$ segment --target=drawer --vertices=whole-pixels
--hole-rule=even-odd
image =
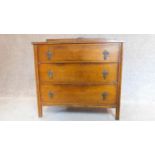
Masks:
[[[40,64],[39,67],[39,71],[40,79],[43,83],[43,81],[57,83],[73,83],[71,84],[78,83],[116,83],[117,81],[117,67],[118,67],[117,63],[103,63],[105,64],[97,63],[77,63],[71,64],[65,63],[63,64]]]
[[[65,85],[41,85],[40,91],[41,93],[41,99],[44,105],[52,105],[56,104],[63,105],[76,105],[80,104],[85,105],[112,105],[116,104],[116,86],[114,85],[101,85],[87,86],[83,86]]]
[[[92,61],[111,62],[117,62],[119,59],[120,44],[118,43],[109,43],[105,44],[70,44],[52,45],[39,45],[38,48],[39,55],[38,53],[39,61],[40,62],[44,63],[46,62],[50,63],[48,62],[67,61]]]

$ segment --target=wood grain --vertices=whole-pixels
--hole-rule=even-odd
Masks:
[[[81,44],[64,44],[60,45],[40,45],[38,46],[39,58],[39,62],[45,63],[50,62],[69,61],[85,61],[89,62],[93,61],[112,62],[118,62],[119,56],[120,44]],[[109,55],[105,61],[103,53],[104,51],[108,51],[109,53]],[[48,60],[47,52],[51,52],[52,54],[51,60]]]
[[[114,41],[110,42],[106,41],[102,39],[55,39],[49,40],[48,38],[47,42],[41,43],[43,42],[33,43],[34,47],[35,62],[36,78],[37,96],[38,102],[38,113],[40,118],[42,115],[42,106],[56,106],[83,107],[89,107],[112,108],[116,108],[116,112],[115,119],[118,120],[120,116],[121,85],[122,66],[123,56],[123,42]],[[106,51],[109,54],[106,60],[103,54]],[[105,79],[103,75],[104,71],[108,72]],[[47,55],[47,52],[51,53],[50,60]]]
[[[116,104],[116,86],[114,85],[109,85],[91,86],[83,86],[65,85],[41,85],[41,98],[42,102],[48,104],[52,105],[57,104],[64,104],[68,105],[71,104],[72,105],[76,104],[76,105],[80,104],[87,105],[91,104],[98,105],[112,104]],[[108,93],[107,97],[104,100],[102,94],[104,93]],[[52,93],[52,97],[48,97],[49,93]]]
[[[43,64],[39,65],[39,68],[40,80],[43,81],[51,82],[56,83],[68,83],[72,84],[81,83],[86,84],[103,83],[101,84],[108,83],[116,83],[117,81],[117,64],[84,64],[80,63],[76,64],[69,64],[65,63],[67,64]],[[53,75],[49,76],[49,74],[50,73]],[[103,74],[108,73],[105,75]]]
[[[121,97],[121,92],[122,78],[122,70],[123,56],[123,42],[121,45],[120,55],[119,60],[120,58],[120,61],[118,69],[118,77],[117,92],[117,101],[116,112],[115,119],[118,120],[120,119],[120,111]]]
[[[34,45],[34,57],[35,69],[36,83],[36,89],[37,95],[38,109],[38,116],[41,117],[42,117],[42,103],[40,99],[40,83],[39,76],[38,61],[38,54],[37,47],[38,46]]]
[[[43,45],[47,44],[45,45],[52,44],[96,44],[103,43],[101,44],[113,43],[117,43],[115,44],[120,43],[124,41],[113,40],[109,40],[104,38],[66,38],[64,39],[47,39],[47,41],[45,42],[33,42],[33,45],[41,45],[45,44]]]

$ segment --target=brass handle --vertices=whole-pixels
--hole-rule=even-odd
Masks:
[[[102,74],[104,79],[106,79],[107,75],[109,74],[107,70],[104,70]]]
[[[50,90],[48,93],[48,97],[51,98],[53,97],[53,94]]]
[[[107,96],[109,95],[107,94],[109,93],[105,92],[101,94],[103,95],[102,96],[103,100],[106,100]]]
[[[53,72],[52,71],[48,71],[48,77],[51,78],[53,77]]]
[[[48,50],[47,55],[48,60],[51,60],[52,56],[52,52],[50,50],[49,52]]]
[[[106,59],[108,58],[110,54],[106,49],[103,53],[104,60],[108,60]]]

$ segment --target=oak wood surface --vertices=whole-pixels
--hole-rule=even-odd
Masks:
[[[75,105],[82,104],[87,105],[91,104],[98,105],[112,104],[116,104],[116,86],[114,85],[108,85],[90,86],[84,86],[64,85],[41,85],[41,99],[43,103],[45,102],[51,104],[62,104],[62,103],[67,105],[72,104],[77,104]],[[104,94],[102,93],[107,93],[107,95],[104,100],[102,95]],[[50,93],[53,95],[49,96],[49,94]]]
[[[46,44],[96,44],[103,43],[101,44],[114,43],[120,43],[125,41],[111,40],[110,40],[103,38],[66,38],[64,39],[47,39],[46,42],[33,42],[33,45]]]
[[[80,64],[82,63],[75,64],[71,64],[65,63],[67,64],[43,64],[39,65],[39,70],[40,80],[43,81],[49,81],[55,83],[85,83],[85,84],[89,83],[93,84],[94,83],[116,83],[117,81],[117,64]]]
[[[38,46],[39,58],[39,62],[45,63],[48,62],[67,61],[93,61],[112,62],[118,62],[120,49],[120,44],[104,44],[106,45],[100,44],[64,44],[60,45],[40,45]],[[103,51],[108,51],[109,53],[107,59],[104,59]],[[48,58],[48,52],[51,52],[51,56],[52,54],[50,61]]]
[[[121,43],[120,55],[119,58],[120,60],[118,70],[118,77],[117,92],[117,101],[116,112],[115,119],[118,120],[120,119],[120,111],[121,97],[121,89],[122,85],[121,87],[122,83],[122,67],[123,63],[122,65],[123,61],[123,43]]]
[[[38,116],[41,117],[42,117],[42,103],[40,99],[40,81],[39,76],[38,61],[38,54],[37,47],[38,46],[34,45],[34,56],[35,70],[36,84],[36,91],[37,95],[38,109]]]
[[[49,43],[62,44],[66,43],[64,44],[69,44],[73,43],[78,44],[88,44],[86,43],[91,44],[89,43],[93,44],[96,44],[103,43],[101,44],[105,43],[103,44],[108,43],[118,43],[123,41],[110,40],[103,38],[79,38],[75,39],[71,38],[69,39],[49,39],[45,40]]]
[[[123,42],[115,41],[106,41],[102,39],[83,39],[48,39],[47,42],[43,42],[33,43],[34,47],[35,68],[36,72],[36,82],[38,105],[38,114],[40,118],[42,115],[42,106],[55,106],[84,107],[116,108],[116,112],[115,119],[118,120],[120,116],[121,87],[122,64],[123,58]],[[105,51],[109,53],[105,60],[105,58],[103,54]],[[104,71],[108,72],[105,79],[103,76]],[[49,52],[50,54],[50,60],[47,54]]]

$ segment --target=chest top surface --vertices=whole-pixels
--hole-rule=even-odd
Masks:
[[[47,39],[46,42],[35,42],[31,43],[34,45],[43,44],[99,44],[103,43],[101,44],[110,43],[123,43],[123,41],[112,40],[108,40],[103,38],[75,38],[73,39],[68,38],[64,39]]]

